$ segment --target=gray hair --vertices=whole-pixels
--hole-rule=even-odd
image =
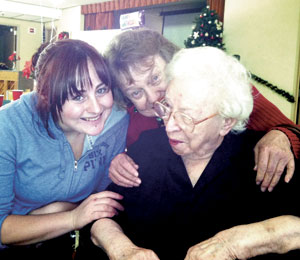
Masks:
[[[242,64],[235,58],[230,56],[220,49],[213,47],[198,47],[193,48],[180,50],[174,57],[166,69],[166,74],[168,82],[169,81],[177,77],[194,78],[196,83],[198,79],[204,80],[208,83],[207,87],[209,87],[212,94],[215,98],[215,105],[220,115],[224,118],[232,118],[238,120],[232,129],[235,132],[240,132],[244,130],[253,108],[253,100],[250,81],[250,74]]]
[[[131,76],[130,67],[142,72],[142,70],[146,68],[150,70],[154,64],[154,56],[158,55],[167,63],[169,63],[173,56],[179,49],[178,47],[164,37],[163,35],[156,31],[144,28],[125,31],[113,38],[105,52],[104,55],[108,63],[112,79],[114,98],[115,102],[125,105],[132,105],[131,101],[125,97],[120,88],[126,82],[131,85],[135,79]]]

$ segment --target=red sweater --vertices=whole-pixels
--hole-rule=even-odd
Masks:
[[[269,101],[253,86],[254,107],[246,128],[258,131],[268,131],[276,129],[281,131],[285,133],[289,139],[292,146],[293,153],[297,159],[300,157],[300,142],[296,134],[285,128],[275,126],[282,124],[290,124],[295,125],[292,121],[287,118],[278,108]],[[135,142],[143,131],[158,128],[158,124],[157,120],[153,117],[146,117],[135,111],[133,106],[128,109],[130,116],[130,120],[127,137],[127,146],[128,146]]]

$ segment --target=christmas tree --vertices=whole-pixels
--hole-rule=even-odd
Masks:
[[[201,10],[199,17],[196,17],[194,21],[195,25],[193,27],[192,34],[184,42],[186,48],[191,48],[201,46],[211,46],[226,50],[222,41],[223,35],[223,25],[219,18],[218,14],[214,10],[210,10],[210,6],[207,6]]]

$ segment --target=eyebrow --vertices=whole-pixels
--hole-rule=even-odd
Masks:
[[[103,86],[103,85],[106,86],[106,84],[105,84],[102,82],[95,87],[96,89]]]

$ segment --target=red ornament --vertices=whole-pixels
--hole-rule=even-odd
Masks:
[[[211,35],[211,39],[214,39],[213,35],[212,37]]]
[[[204,27],[204,24],[201,24],[201,27]]]
[[[203,37],[203,33],[201,33],[200,36]]]
[[[212,12],[211,15],[212,16],[215,14]]]

